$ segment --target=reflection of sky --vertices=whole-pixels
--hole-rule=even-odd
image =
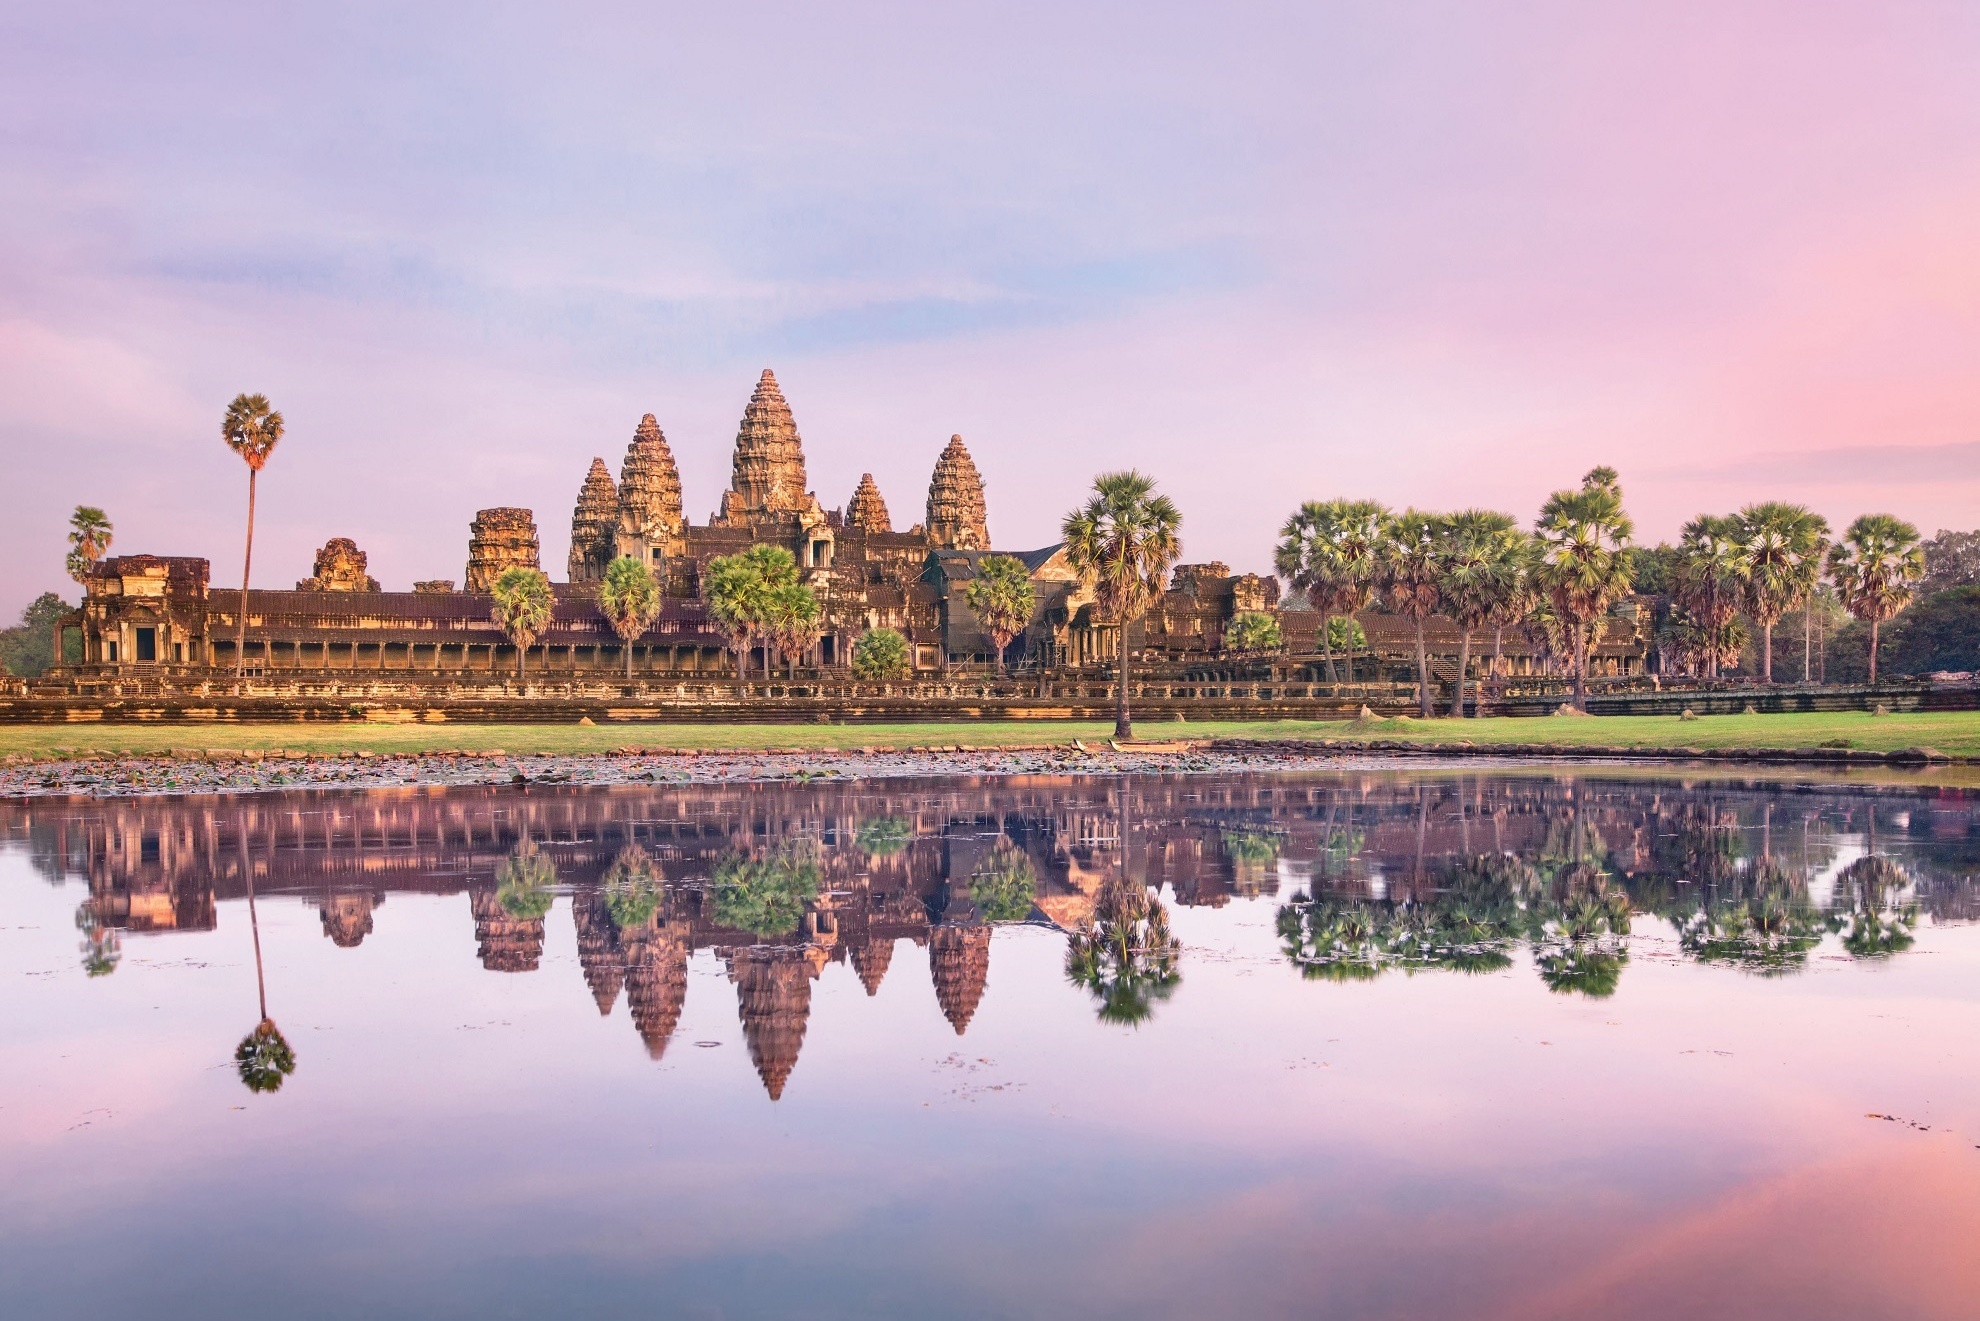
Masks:
[[[0,531],[0,614],[60,580],[60,520],[80,500],[109,508],[123,549],[232,554],[242,474],[212,435],[223,402],[241,388],[269,391],[292,424],[261,488],[260,561],[269,583],[299,580],[328,536],[355,536],[388,586],[457,572],[471,511],[503,503],[537,510],[548,564],[562,562],[565,515],[593,453],[617,460],[641,412],[655,411],[677,448],[694,518],[714,507],[748,385],[766,363],[780,370],[828,506],[871,470],[905,526],[946,436],[962,431],[985,472],[998,540],[1040,546],[1094,471],[1138,463],[1183,497],[1189,555],[1262,569],[1285,500],[1342,493],[1438,507],[1483,501],[1526,515],[1596,461],[1618,464],[1643,531],[1663,537],[1696,511],[1770,497],[1810,500],[1835,520],[1881,505],[1932,527],[1969,521],[1976,491],[1980,273],[1971,244],[1980,107],[1969,86],[1980,35],[1971,5],[1283,4],[940,7],[347,5],[281,10],[204,0],[155,9],[85,2],[17,8],[0,29],[0,426],[17,491]],[[234,77],[245,32],[281,69]]]
[[[284,896],[260,906],[272,1011],[298,1051],[299,1072],[278,1096],[250,1097],[234,1080],[228,1052],[256,1014],[245,905],[222,902],[216,932],[130,937],[118,972],[90,983],[75,968],[71,917],[81,887],[49,887],[13,852],[0,856],[0,976],[16,987],[0,1029],[0,1158],[11,1192],[0,1212],[0,1275],[23,1315],[220,1316],[249,1296],[294,1315],[851,1316],[1551,1315],[1958,1316],[1980,1286],[1969,1244],[1980,1223],[1980,1108],[1964,1044],[1980,1033],[1980,930],[1926,929],[1916,951],[1873,966],[1816,958],[1803,976],[1767,981],[1678,961],[1666,928],[1647,920],[1617,996],[1604,1001],[1548,995],[1523,958],[1504,974],[1395,976],[1355,986],[1302,983],[1277,957],[1270,900],[1174,913],[1187,953],[1183,988],[1138,1032],[1099,1027],[1084,994],[1062,982],[1059,938],[1034,928],[998,931],[983,1005],[962,1039],[940,1018],[923,953],[903,942],[875,999],[839,964],[817,982],[803,1053],[782,1102],[766,1100],[741,1040],[732,990],[707,952],[694,960],[683,1021],[662,1064],[648,1060],[621,1005],[598,1018],[579,972],[568,900],[552,911],[540,970],[494,975],[477,966],[467,898],[392,894],[360,948],[334,948],[311,907]],[[1863,1117],[1896,1113],[1932,1131]]]

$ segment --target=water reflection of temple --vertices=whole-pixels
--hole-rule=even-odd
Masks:
[[[710,951],[726,970],[752,1060],[773,1098],[783,1093],[807,1034],[813,981],[833,963],[846,963],[870,996],[881,989],[903,940],[926,953],[937,1010],[958,1035],[966,1032],[987,996],[993,927],[1021,920],[1073,929],[1087,921],[1102,883],[1121,869],[1187,907],[1296,891],[1358,895],[1391,905],[1450,890],[1454,859],[1515,858],[1541,875],[1611,877],[1637,909],[1696,924],[1720,901],[1783,884],[1805,895],[1835,883],[1869,838],[1906,856],[1906,899],[1939,921],[1979,916],[1980,825],[1966,796],[1899,789],[1802,788],[1790,793],[1759,784],[1547,775],[1405,775],[1376,773],[1300,777],[1051,777],[601,789],[399,791],[0,807],[0,825],[52,880],[84,879],[89,927],[138,933],[214,928],[218,903],[256,893],[299,897],[317,909],[325,936],[342,948],[374,938],[378,908],[391,893],[464,896],[482,966],[497,973],[538,971],[555,903],[569,906],[585,987],[602,1014],[623,999],[645,1049],[661,1059],[681,1018],[695,952]]]

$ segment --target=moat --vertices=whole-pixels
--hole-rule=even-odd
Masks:
[[[0,1031],[0,1287],[14,1315],[485,1317],[1968,1316],[1980,1286],[1980,797],[1960,790],[1761,779],[1714,771],[1421,768],[1271,774],[963,776],[808,782],[381,789],[0,804],[0,976],[12,989]]]

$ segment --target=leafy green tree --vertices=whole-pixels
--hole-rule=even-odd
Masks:
[[[1921,597],[1894,621],[1886,646],[1895,668],[1901,673],[1925,674],[1937,671],[1980,671],[1980,586],[1964,586]]]
[[[57,622],[74,608],[54,593],[44,593],[25,608],[18,625],[0,631],[0,673],[30,678],[39,677],[54,661]]]
[[[1787,612],[1802,609],[1818,583],[1829,530],[1827,520],[1802,506],[1781,502],[1766,502],[1747,506],[1736,516],[1740,545],[1740,575],[1745,583],[1745,606],[1762,631],[1761,678],[1772,684],[1772,640],[1774,627]],[[1804,671],[1809,658],[1804,654]],[[1813,644],[1805,638],[1805,648]]]
[[[85,900],[77,909],[74,922],[83,935],[81,950],[83,956],[82,965],[87,977],[94,979],[112,974],[121,961],[122,954],[120,933],[114,928],[102,923],[93,904]]]
[[[1313,608],[1321,614],[1321,638],[1324,662],[1329,681],[1335,681],[1333,615],[1349,618],[1371,605],[1381,580],[1382,552],[1391,515],[1385,507],[1373,501],[1334,500],[1306,503],[1285,522],[1274,564],[1294,589],[1305,594]],[[1353,679],[1355,648],[1365,644],[1365,638],[1347,645],[1349,682]]]
[[[114,529],[105,512],[98,507],[77,506],[70,517],[68,539],[70,547],[65,564],[67,574],[79,584],[85,583],[94,566],[108,550],[113,541]]]
[[[1005,670],[1005,653],[1010,644],[1029,624],[1034,609],[1034,591],[1029,571],[1021,561],[1010,555],[992,554],[981,557],[965,593],[968,606],[978,617],[995,648],[997,669],[1000,674]]]
[[[1239,653],[1263,653],[1277,650],[1282,644],[1282,635],[1278,619],[1274,615],[1261,611],[1248,611],[1236,615],[1224,634],[1224,645],[1227,650]]]
[[[1171,933],[1167,911],[1160,902],[1149,897],[1144,887],[1122,877],[1105,882],[1096,900],[1094,919],[1085,929],[1069,936],[1065,968],[1069,981],[1087,990],[1097,1002],[1099,1020],[1114,1025],[1137,1026],[1151,1016],[1158,1004],[1171,998],[1180,982],[1180,943]]]
[[[525,659],[527,651],[548,627],[552,617],[554,601],[547,577],[538,569],[516,565],[504,571],[494,583],[491,595],[493,599],[492,617],[518,651],[518,680],[526,679]]]
[[[1449,521],[1443,516],[1411,510],[1394,519],[1383,551],[1384,587],[1390,609],[1412,621],[1415,635],[1417,681],[1420,715],[1430,717],[1433,710],[1423,623],[1442,608],[1441,590],[1449,544]]]
[[[1326,631],[1328,644],[1351,655],[1357,650],[1367,647],[1367,634],[1359,621],[1350,615],[1329,619]]]
[[[1119,625],[1119,644],[1115,738],[1125,740],[1133,738],[1129,709],[1130,631],[1163,588],[1169,570],[1181,553],[1181,515],[1169,497],[1156,493],[1154,479],[1134,471],[1103,474],[1096,479],[1088,503],[1068,514],[1061,525],[1068,563],[1095,595],[1102,610]]]
[[[1932,538],[1922,543],[1926,564],[1926,576],[1918,585],[1918,594],[1923,597],[1960,587],[1980,585],[1980,531],[1953,531],[1941,529]]]
[[[1877,681],[1879,628],[1911,602],[1914,585],[1925,576],[1925,560],[1917,527],[1885,513],[1860,516],[1829,551],[1827,562],[1828,573],[1846,610],[1870,626],[1869,682]]]
[[[1511,516],[1489,510],[1469,509],[1450,516],[1446,528],[1446,549],[1440,563],[1438,590],[1443,610],[1460,629],[1460,651],[1451,710],[1453,716],[1462,718],[1465,713],[1465,684],[1469,665],[1472,634],[1509,610],[1522,591],[1527,542]]]
[[[1632,579],[1629,540],[1634,528],[1623,508],[1621,490],[1611,469],[1599,468],[1588,473],[1580,489],[1555,491],[1543,507],[1535,534],[1535,548],[1528,575],[1537,596],[1557,619],[1572,656],[1574,706],[1585,711],[1588,655],[1611,606],[1629,591]]]
[[[598,591],[599,608],[622,641],[625,661],[625,677],[629,682],[632,678],[633,644],[650,626],[660,611],[661,593],[650,568],[643,559],[633,556],[618,556],[608,566]]]
[[[772,616],[774,592],[800,583],[795,558],[783,547],[759,543],[736,555],[719,557],[710,562],[701,579],[702,595],[710,616],[729,641],[737,659],[737,677],[744,677],[746,657],[754,640],[765,642],[764,675],[770,677],[771,651],[776,644]],[[777,598],[785,609],[794,603],[795,598]]]
[[[815,840],[794,840],[757,855],[731,851],[718,862],[711,883],[711,918],[720,925],[766,937],[793,933],[801,922],[806,902],[818,895],[820,884],[819,856]]]
[[[221,429],[224,442],[248,465],[249,475],[246,545],[236,648],[236,678],[244,677],[247,616],[247,597],[249,589],[257,478],[284,433],[285,424],[282,415],[274,410],[265,395],[244,393],[236,396],[225,411]]]
[[[907,641],[895,628],[881,627],[864,632],[852,647],[851,662],[855,675],[862,680],[879,681],[905,677],[909,670],[909,654]]]

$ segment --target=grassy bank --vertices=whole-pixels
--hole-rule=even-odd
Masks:
[[[575,754],[623,749],[720,750],[973,747],[1105,741],[1112,722],[1009,721],[862,725],[737,724],[467,725],[320,724],[300,723],[188,725],[90,724],[0,726],[0,755],[103,754],[193,751],[285,750],[298,753],[486,752]],[[1281,721],[1188,723],[1144,722],[1136,726],[1140,738],[1388,739],[1418,743],[1532,744],[1717,750],[1814,747],[1842,739],[1858,750],[1887,751],[1923,745],[1954,755],[1980,756],[1980,712],[1871,715],[1860,713],[1707,716],[1688,722],[1673,716],[1342,722]]]

